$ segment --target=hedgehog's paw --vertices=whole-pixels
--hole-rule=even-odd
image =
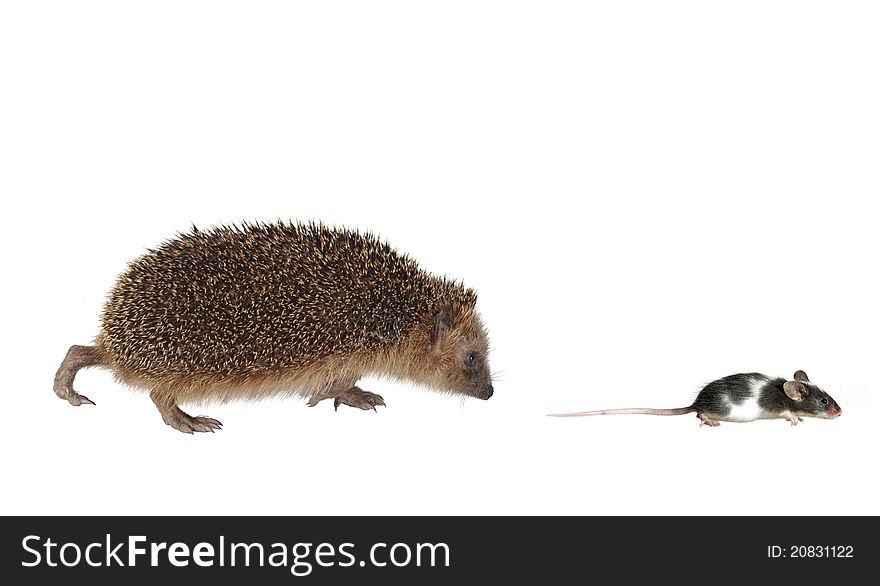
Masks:
[[[87,397],[76,392],[72,388],[68,388],[66,394],[63,395],[56,390],[56,394],[63,399],[67,400],[71,405],[75,406],[79,406],[85,404],[92,405],[96,404]]]
[[[376,406],[386,406],[382,397],[376,394],[364,391],[357,387],[352,387],[336,396],[334,400],[334,410],[338,410],[338,406],[342,404],[364,410],[372,409],[376,412]]]
[[[182,411],[174,400],[160,395],[154,392],[149,395],[156,404],[164,422],[178,431],[185,433],[192,433],[209,431],[213,434],[215,429],[220,429],[224,425],[215,419],[201,415],[194,417]]]
[[[195,432],[212,432],[222,429],[222,423],[215,419],[205,416],[197,416],[195,417],[191,417],[189,423]]]
[[[195,432],[213,432],[222,428],[222,424],[218,420],[204,416],[199,416],[193,417],[181,411],[173,417],[168,417],[162,416],[165,423],[175,429],[184,433],[192,434]]]
[[[73,345],[69,350],[64,360],[60,366],[55,376],[53,389],[58,397],[69,402],[72,406],[89,405],[96,404],[85,396],[74,391],[73,384],[77,372],[83,368],[103,364],[102,358],[95,347]]]

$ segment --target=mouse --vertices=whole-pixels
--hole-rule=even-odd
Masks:
[[[802,417],[813,417],[825,419],[834,419],[841,416],[842,411],[838,403],[827,393],[811,382],[804,370],[799,370],[793,374],[793,381],[757,373],[743,373],[727,376],[709,383],[703,388],[690,406],[670,409],[632,408],[590,411],[549,415],[555,417],[572,417],[623,414],[638,414],[668,416],[696,413],[701,426],[718,427],[721,422],[749,422],[761,419],[785,419],[794,426],[803,421]]]

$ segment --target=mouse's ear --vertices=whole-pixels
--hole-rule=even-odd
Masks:
[[[788,381],[784,383],[783,388],[786,395],[794,401],[799,402],[806,398],[808,391],[806,387],[802,382],[796,381]]]
[[[809,380],[806,373],[802,370],[799,370],[794,373],[793,379],[797,381],[805,382],[809,382]]]

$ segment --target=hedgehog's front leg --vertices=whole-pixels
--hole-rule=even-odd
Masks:
[[[376,394],[365,391],[356,386],[354,386],[337,395],[334,400],[334,410],[338,410],[338,406],[342,404],[365,410],[371,409],[376,411],[376,406],[386,406],[382,397]]]
[[[204,416],[193,417],[182,411],[178,406],[173,394],[168,388],[156,387],[149,395],[158,409],[165,423],[175,429],[184,433],[191,434],[195,432],[213,432],[222,428],[222,424],[215,419]]]
[[[376,411],[375,406],[386,406],[383,398],[379,395],[365,391],[354,385],[354,381],[346,381],[344,382],[337,382],[329,386],[323,391],[313,394],[309,401],[308,406],[312,407],[322,400],[332,398],[334,399],[334,410],[338,410],[338,406],[342,404],[365,410],[371,409]]]

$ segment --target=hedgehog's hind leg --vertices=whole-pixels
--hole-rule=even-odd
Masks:
[[[87,346],[73,345],[69,349],[55,376],[53,389],[59,398],[66,400],[73,406],[88,404],[94,405],[93,401],[74,391],[73,384],[76,374],[81,368],[106,364],[97,346]]]
[[[177,402],[172,393],[167,388],[159,386],[150,392],[150,397],[158,409],[165,423],[175,429],[184,433],[191,434],[195,432],[213,432],[222,428],[222,424],[213,418],[202,416],[193,417],[184,412],[178,407]]]

